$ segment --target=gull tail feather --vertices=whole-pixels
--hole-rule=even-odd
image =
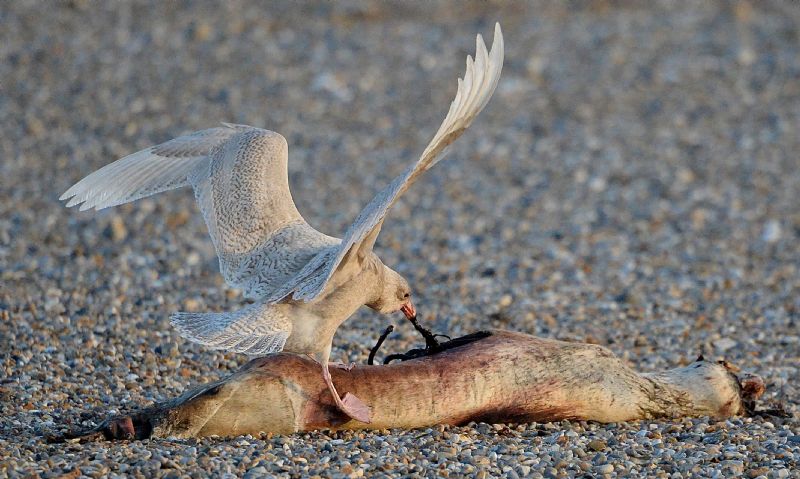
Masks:
[[[258,302],[234,312],[220,313],[207,313],[179,312],[172,315],[171,323],[184,338],[211,348],[258,356],[281,351],[291,331],[291,324],[286,317],[279,313],[276,308]]]

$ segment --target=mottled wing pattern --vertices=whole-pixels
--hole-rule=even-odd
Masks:
[[[288,151],[285,139],[279,134],[261,129],[251,128],[237,134],[212,153],[210,162],[203,168],[197,170],[190,180],[219,258],[221,272],[230,285],[241,289],[244,295],[251,298],[270,296],[273,291],[292,277],[324,248],[338,244],[339,240],[320,233],[307,224],[296,208],[289,189],[287,166]]]
[[[311,301],[320,296],[331,279],[344,263],[363,257],[373,246],[385,216],[397,200],[421,174],[428,170],[445,156],[447,147],[463,133],[489,101],[498,83],[503,63],[504,50],[502,33],[498,23],[495,28],[492,50],[488,53],[481,36],[477,35],[475,60],[467,58],[464,80],[459,79],[457,92],[445,119],[417,162],[410,166],[384,189],[378,193],[362,211],[346,233],[340,244],[324,249],[295,276],[281,288],[275,290],[269,300],[279,300],[290,295],[296,300]]]
[[[244,125],[224,124],[220,127],[195,132],[140,151],[112,163],[89,175],[68,190],[60,199],[71,198],[66,206],[81,205],[81,210],[92,208],[100,209],[129,202],[167,190],[189,185],[193,187],[212,240],[219,257],[221,272],[230,285],[241,289],[246,297],[257,298],[270,295],[275,288],[283,284],[323,250],[338,244],[339,240],[319,233],[306,223],[297,210],[289,190],[287,168],[288,147],[284,138],[277,133]]]
[[[225,124],[221,127],[208,129],[173,139],[164,143],[134,153],[112,163],[87,176],[69,189],[59,199],[68,200],[67,207],[79,205],[81,211],[93,208],[97,210],[130,202],[161,192],[189,185],[188,178],[197,169],[206,164],[210,152],[247,126]]]

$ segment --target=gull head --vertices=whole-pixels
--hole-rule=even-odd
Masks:
[[[383,282],[380,294],[376,300],[368,304],[369,307],[381,313],[386,314],[402,311],[408,319],[416,316],[416,311],[411,299],[411,290],[407,281],[398,273],[387,266],[383,265]]]

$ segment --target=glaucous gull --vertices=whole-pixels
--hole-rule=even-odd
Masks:
[[[67,206],[81,205],[80,210],[106,208],[184,186],[192,186],[219,259],[222,274],[229,285],[240,290],[255,302],[231,313],[175,313],[170,320],[183,337],[206,346],[256,356],[281,351],[310,355],[322,366],[323,377],[339,408],[355,420],[370,422],[370,408],[350,392],[340,397],[331,379],[328,364],[333,336],[339,326],[363,304],[381,313],[403,312],[408,319],[416,318],[409,285],[401,275],[382,263],[372,249],[387,213],[413,182],[444,157],[448,146],[460,136],[489,101],[498,83],[504,58],[503,36],[497,23],[490,53],[478,34],[475,59],[467,57],[465,79],[459,79],[457,93],[442,124],[418,160],[377,194],[358,216],[341,239],[322,234],[307,223],[296,208],[289,189],[287,170],[288,148],[286,140],[278,133],[249,126],[228,124],[186,135],[129,155],[94,172],[70,188],[60,199],[69,199]]]

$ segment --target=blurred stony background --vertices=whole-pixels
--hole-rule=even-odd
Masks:
[[[746,474],[750,477],[799,477],[800,281],[800,160],[800,4],[788,2],[319,3],[19,1],[0,4],[0,362],[0,475],[108,474],[179,477],[188,473],[371,476],[518,476]],[[422,320],[453,336],[489,326],[606,345],[641,370],[656,371],[687,363],[699,354],[726,359],[767,379],[767,401],[781,401],[795,418],[700,419],[608,425],[577,423],[303,435],[222,440],[48,445],[38,436],[96,420],[106,410],[130,409],[175,395],[194,384],[210,381],[238,367],[247,358],[207,350],[180,339],[167,322],[176,310],[218,311],[239,308],[242,296],[225,286],[191,191],[180,190],[95,214],[66,209],[56,199],[72,183],[124,154],[224,121],[250,124],[282,132],[290,144],[290,181],[298,207],[314,227],[340,235],[370,197],[419,154],[443,118],[478,32],[490,37],[494,21],[502,22],[507,50],[503,78],[489,106],[444,162],[413,187],[393,212],[377,245],[382,258],[411,279]],[[385,347],[400,351],[420,341],[399,315],[388,319],[365,309],[344,325],[335,339],[333,359],[363,361],[379,332],[391,321],[399,326]]]

